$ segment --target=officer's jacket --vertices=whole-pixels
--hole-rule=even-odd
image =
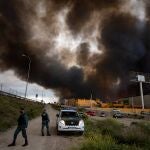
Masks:
[[[42,122],[46,122],[45,121],[49,122],[50,121],[49,118],[48,114],[44,112],[41,114],[42,120]]]
[[[27,128],[28,124],[28,118],[26,114],[24,113],[20,115],[18,119],[18,126],[23,128]]]

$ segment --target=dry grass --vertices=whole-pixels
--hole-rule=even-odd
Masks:
[[[150,137],[149,139],[150,131],[150,122],[135,123],[128,127],[126,127],[122,124],[121,124],[117,121],[113,119],[101,120],[103,121],[89,120],[89,118],[86,122],[85,138],[85,140],[78,149],[79,150],[125,150],[149,150],[150,148]]]
[[[29,118],[30,119],[31,119],[39,115],[41,112],[43,108],[43,105],[41,103],[35,102],[31,102],[19,99],[13,98],[6,96],[0,96],[0,130],[1,132],[6,130],[14,125],[16,125],[16,119],[17,119],[19,114],[19,110],[21,107],[25,108],[26,111]]]

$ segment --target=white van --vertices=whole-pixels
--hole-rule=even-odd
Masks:
[[[77,111],[72,109],[73,110],[68,110],[69,109],[65,110],[60,110],[59,114],[56,115],[57,117],[56,125],[57,131],[58,136],[62,131],[68,132],[71,131],[79,132],[82,135],[84,132],[84,121],[80,118],[78,113]]]

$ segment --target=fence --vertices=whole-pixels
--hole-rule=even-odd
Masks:
[[[24,96],[25,94],[24,93],[19,91],[6,86],[7,85],[1,84],[0,85],[0,95],[7,96],[20,99],[25,99],[31,101],[35,101],[33,99],[25,98]]]

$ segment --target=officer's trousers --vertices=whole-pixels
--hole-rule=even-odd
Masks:
[[[47,131],[47,135],[49,135],[50,134],[49,129],[49,122],[47,121],[43,121],[42,124],[41,132],[43,136],[44,134],[44,127],[46,127]]]
[[[22,127],[19,127],[19,125],[15,131],[13,141],[13,143],[15,143],[18,135],[22,130],[22,136],[24,137],[25,141],[25,143],[27,143],[27,139],[26,128]]]

